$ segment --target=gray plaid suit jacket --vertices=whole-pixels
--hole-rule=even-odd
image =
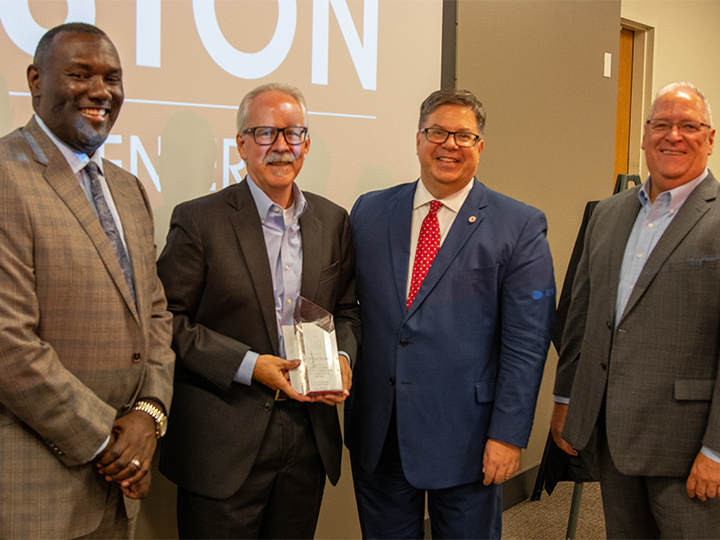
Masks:
[[[88,534],[100,525],[109,487],[88,461],[107,438],[115,419],[129,410],[138,396],[154,397],[170,406],[174,357],[170,348],[171,318],[155,266],[152,213],[144,190],[136,178],[108,162],[104,163],[107,181],[121,219],[136,281],[137,305],[133,302],[117,258],[91,206],[66,160],[34,120],[0,140],[0,538],[67,538]],[[127,500],[126,507],[130,516],[138,511],[138,503]]]
[[[605,417],[609,448],[616,466],[622,474],[656,476],[686,476],[702,444],[720,452],[720,394],[718,372],[720,353],[720,214],[719,185],[711,173],[689,196],[650,255],[622,315],[615,313],[616,296],[624,250],[640,206],[636,188],[625,191],[599,203],[587,228],[584,251],[577,271],[555,386],[556,395],[571,397],[562,438],[578,449],[585,447],[606,399]],[[614,323],[616,316],[620,319],[616,331]]]

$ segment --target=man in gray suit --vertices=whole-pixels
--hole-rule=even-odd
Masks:
[[[355,334],[359,321],[354,282],[355,263],[348,212],[326,199],[299,189],[295,182],[309,148],[306,105],[300,90],[288,85],[266,84],[249,92],[239,106],[237,144],[248,171],[245,181],[218,192],[180,205],[174,210],[166,246],[158,262],[158,272],[166,287],[170,311],[175,314],[173,347],[177,354],[173,419],[161,452],[160,471],[178,485],[178,526],[181,538],[313,538],[326,477],[335,485],[340,474],[342,442],[335,404],[345,401],[352,381],[349,360],[354,358],[357,346]],[[344,392],[310,397],[295,392],[285,378],[300,362],[286,356],[280,327],[292,323],[294,306],[300,295],[333,314],[339,348],[348,355],[340,358]]]
[[[720,538],[720,416],[719,362],[720,352],[720,186],[706,166],[714,141],[710,107],[700,91],[690,83],[674,83],[660,90],[645,126],[643,144],[650,176],[644,184],[600,202],[587,228],[584,250],[576,275],[555,386],[556,402],[551,427],[555,442],[569,454],[585,447],[596,425],[598,434],[598,459],[608,538]]]

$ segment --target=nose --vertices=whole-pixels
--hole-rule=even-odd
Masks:
[[[454,133],[449,133],[447,138],[443,144],[442,146],[445,147],[453,148],[457,148],[459,147],[456,142]],[[450,142],[452,139],[452,143]]]
[[[90,77],[88,84],[88,93],[89,97],[93,99],[106,100],[111,98],[111,93],[108,88],[103,77],[99,75],[94,76]]]
[[[278,137],[273,145],[273,149],[280,152],[286,151],[290,148],[285,138],[285,132],[278,132]]]

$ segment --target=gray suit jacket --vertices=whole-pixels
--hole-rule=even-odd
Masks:
[[[587,443],[606,397],[606,421],[608,442],[615,465],[623,474],[686,476],[702,444],[720,452],[720,396],[718,372],[720,353],[720,214],[719,185],[711,173],[689,196],[650,255],[622,315],[615,313],[616,296],[624,250],[640,206],[636,187],[598,203],[587,230],[584,251],[578,268],[558,367],[555,394],[571,398],[563,436],[574,448],[583,448]],[[620,319],[615,331],[614,323],[616,316]]]
[[[247,183],[243,182],[213,194],[178,205],[173,213],[166,246],[158,262],[158,271],[167,291],[169,307],[175,316],[173,346],[177,354],[173,416],[162,444],[160,471],[178,485],[195,493],[215,498],[227,498],[239,489],[255,461],[274,406],[274,392],[254,380],[249,387],[232,381],[246,351],[277,355],[279,346],[275,314],[272,278],[259,215]],[[301,295],[334,314],[339,348],[355,358],[359,321],[354,280],[355,260],[348,213],[325,198],[304,192],[308,205],[300,220],[303,255]],[[334,484],[339,479],[342,443],[336,408],[316,402],[308,405],[315,438],[328,476]]]
[[[106,179],[119,213],[134,270],[138,306],[133,302],[116,256],[89,201],[63,155],[33,119],[27,125],[0,140],[0,538],[71,538],[86,534],[98,528],[106,503],[109,484],[98,475],[90,459],[108,436],[115,418],[130,409],[138,396],[155,397],[169,407],[174,356],[170,348],[171,318],[155,266],[152,213],[142,186],[134,176],[104,161]],[[129,513],[137,512],[137,501],[127,502]]]

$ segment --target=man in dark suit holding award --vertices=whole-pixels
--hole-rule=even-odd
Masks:
[[[348,212],[320,196],[301,191],[294,182],[309,148],[306,105],[300,90],[287,85],[269,84],[253,89],[242,101],[238,111],[237,146],[249,172],[243,182],[214,194],[179,205],[174,211],[167,243],[157,265],[175,317],[173,346],[177,354],[173,421],[161,453],[160,470],[178,485],[178,524],[181,538],[313,538],[326,477],[335,485],[340,475],[342,441],[335,404],[345,401],[351,384],[350,362],[355,356],[358,321],[354,282],[354,256]],[[300,295],[335,315],[344,391],[310,398],[294,391],[286,378],[299,361],[286,358],[281,328],[293,322],[293,310]]]
[[[422,104],[416,142],[421,174],[418,181],[363,195],[354,206],[351,217],[357,251],[357,279],[364,337],[354,375],[355,386],[345,409],[346,444],[350,450],[360,520],[364,538],[423,538],[426,495],[434,538],[501,538],[502,484],[517,470],[521,448],[527,444],[550,336],[555,304],[553,267],[546,235],[547,225],[543,212],[487,188],[474,177],[483,147],[484,109],[475,96],[466,91],[447,89],[432,93]]]
[[[706,166],[715,140],[709,106],[701,92],[690,83],[675,83],[662,88],[655,100],[645,126],[643,145],[650,175],[644,184],[599,202],[588,225],[583,252],[576,274],[555,385],[556,402],[552,423],[553,438],[570,455],[585,447],[597,426],[599,469],[608,538],[720,538],[720,421],[720,395],[718,369],[720,354],[720,186]]]

